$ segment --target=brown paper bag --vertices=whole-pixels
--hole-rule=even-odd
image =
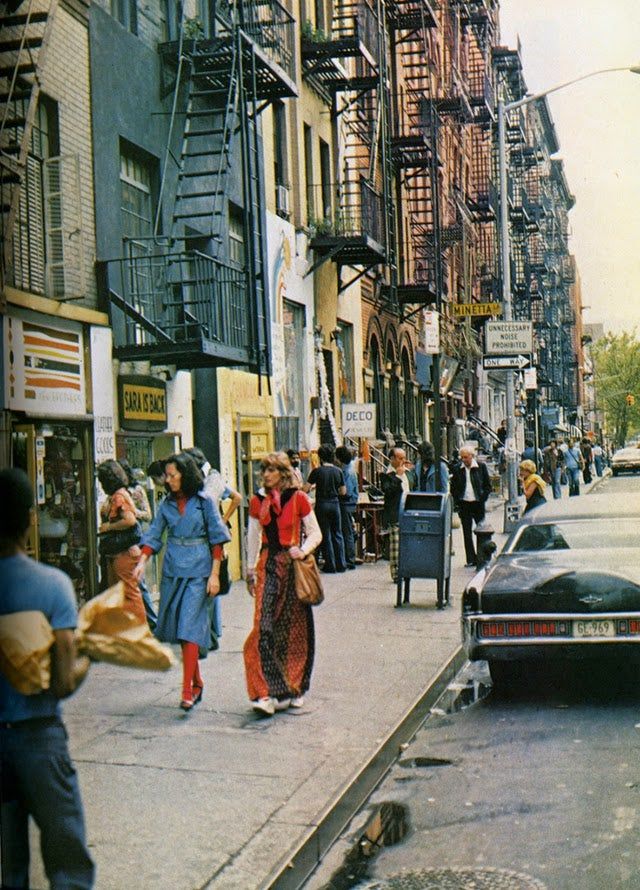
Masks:
[[[50,664],[50,649],[54,641],[54,635],[44,613],[37,611],[24,611],[0,616],[0,670],[16,690],[25,695],[33,695],[49,689],[51,673]]]
[[[142,623],[130,612],[125,608],[124,585],[120,582],[88,602],[80,609],[78,617],[77,642],[79,652],[87,655],[94,660],[106,662],[121,666],[160,671],[169,669],[176,662],[169,647],[158,642],[151,633],[146,622]]]

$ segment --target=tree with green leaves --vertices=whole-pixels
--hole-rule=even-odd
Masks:
[[[630,434],[636,431],[640,426],[640,342],[635,329],[618,335],[608,334],[593,345],[591,352],[594,365],[594,378],[597,401],[604,412],[606,425],[611,434],[616,447],[622,447]]]

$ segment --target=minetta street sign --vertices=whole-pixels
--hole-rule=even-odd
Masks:
[[[466,303],[458,303],[451,306],[453,318],[470,317],[495,316],[502,314],[503,306],[502,302],[497,302]]]

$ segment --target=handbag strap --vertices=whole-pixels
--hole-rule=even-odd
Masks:
[[[296,526],[299,523],[299,543],[297,546],[301,547],[302,543],[302,525],[299,514],[298,505],[298,490],[296,490],[292,498],[293,502],[292,507],[292,527],[290,547],[295,546]]]

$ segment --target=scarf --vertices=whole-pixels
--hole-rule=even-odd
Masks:
[[[270,489],[265,495],[260,506],[259,519],[261,526],[267,526],[272,520],[272,512],[275,517],[279,516],[282,510],[281,503],[281,492],[277,489]]]

